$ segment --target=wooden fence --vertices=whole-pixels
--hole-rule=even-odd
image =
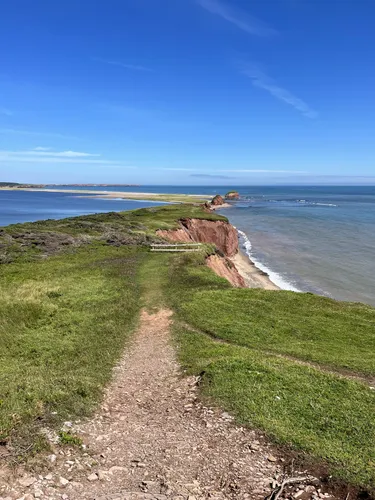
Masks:
[[[167,244],[151,244],[149,249],[153,252],[195,252],[200,251],[201,247],[202,247],[202,243],[195,243],[190,243]]]

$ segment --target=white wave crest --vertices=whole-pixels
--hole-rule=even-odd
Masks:
[[[252,246],[251,242],[247,236],[243,231],[237,229],[238,233],[242,239],[243,243],[243,247],[247,255],[257,268],[264,272],[266,272],[273,283],[283,290],[287,290],[297,292],[301,292],[301,291],[287,281],[279,274],[273,271],[254,257],[252,253]]]

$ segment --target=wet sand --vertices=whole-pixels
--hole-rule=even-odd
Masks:
[[[236,256],[235,256],[230,259],[236,267],[240,275],[243,277],[248,288],[261,288],[267,290],[281,290],[278,286],[274,284],[266,274],[255,266],[246,254],[245,255],[240,249]]]

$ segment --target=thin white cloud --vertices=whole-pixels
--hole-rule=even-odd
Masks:
[[[8,116],[13,116],[13,112],[7,108],[1,107],[0,108],[0,114],[2,114]]]
[[[260,88],[268,92],[277,99],[291,106],[308,118],[316,118],[319,114],[304,101],[293,94],[289,91],[277,85],[278,84],[259,69],[259,68],[251,64],[241,64],[241,73],[250,78],[252,81],[253,86]]]
[[[160,170],[173,171],[187,171],[192,172],[197,171],[200,169],[184,168],[169,168],[165,167],[167,168],[163,168]]]
[[[59,157],[78,158],[89,157],[97,157],[101,155],[97,154],[94,154],[82,152],[68,151],[56,152],[48,151],[34,150],[36,149],[30,151],[16,152],[13,153],[20,155],[33,156],[38,156]]]
[[[49,151],[53,148],[47,147],[43,147],[39,146],[35,148],[33,148],[33,151]]]
[[[136,65],[125,63],[120,61],[103,59],[104,58],[91,58],[95,61],[97,61],[106,64],[121,67],[130,70],[144,72],[153,72],[153,70],[147,67],[140,65]]]
[[[277,34],[276,30],[271,28],[261,21],[243,11],[228,4],[222,1],[216,0],[196,0],[199,5],[206,10],[211,13],[218,16],[234,25],[238,28],[250,34],[263,37],[270,36]]]
[[[17,164],[28,163],[39,164],[43,163],[52,164],[76,164],[77,166],[82,165],[97,165],[108,166],[116,168],[125,168],[132,169],[138,167],[125,165],[121,161],[117,161],[102,159],[93,159],[92,156],[100,156],[100,155],[70,151],[56,152],[47,152],[31,150],[32,151],[10,151],[0,150],[0,164],[19,163]]]
[[[259,169],[222,169],[217,171],[221,172],[225,172],[244,173],[271,173],[290,174],[302,174],[307,173],[306,171],[286,170],[279,170]]]
[[[267,169],[219,169],[211,170],[207,169],[209,170],[205,170],[203,175],[211,175],[216,172],[223,173],[257,173],[268,174],[266,173],[275,174],[273,173],[282,174],[303,174],[307,173],[306,171],[286,170],[281,170],[277,169],[273,170]],[[202,168],[169,168],[165,167],[157,170],[175,171],[198,172],[202,172]]]
[[[22,135],[40,137],[44,137],[60,139],[69,139],[73,140],[77,139],[76,137],[64,135],[64,134],[48,132],[33,131],[29,130],[19,129],[5,128],[1,128],[0,130],[0,134]]]

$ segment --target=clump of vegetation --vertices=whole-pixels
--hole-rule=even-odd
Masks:
[[[60,431],[59,436],[59,442],[64,445],[81,447],[83,443],[83,439],[78,436],[69,432],[64,431]]]

